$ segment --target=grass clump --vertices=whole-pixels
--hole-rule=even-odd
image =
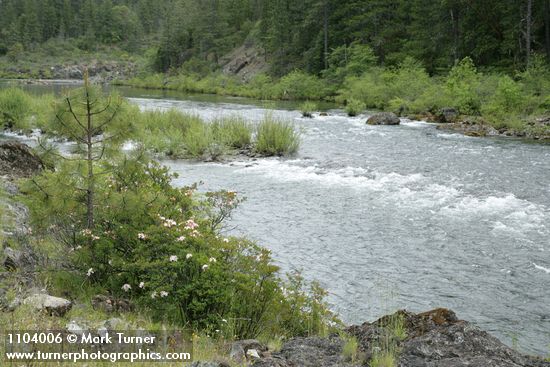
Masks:
[[[358,362],[361,358],[359,349],[359,345],[358,341],[356,337],[345,335],[343,338],[345,342],[342,349],[342,355],[343,359],[352,363]]]
[[[313,117],[313,110],[314,112],[317,108],[317,104],[313,102],[309,101],[308,101],[301,104],[300,109],[301,112],[303,117],[307,117],[309,118]]]
[[[291,122],[278,119],[269,114],[265,116],[258,126],[257,129],[256,144],[255,151],[266,156],[280,156],[291,155],[297,152],[300,144],[300,137],[298,132],[296,132]]]
[[[347,101],[345,108],[346,113],[351,117],[356,116],[365,110],[366,106],[362,101],[352,98]]]
[[[243,117],[236,115],[228,117],[217,119],[211,123],[211,127],[214,139],[218,142],[231,148],[242,149],[250,145],[252,140],[252,128],[248,122]]]

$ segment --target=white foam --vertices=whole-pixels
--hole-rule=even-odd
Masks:
[[[544,271],[548,274],[550,274],[550,268],[548,268],[538,265],[535,263],[533,263],[533,265],[536,269]]]

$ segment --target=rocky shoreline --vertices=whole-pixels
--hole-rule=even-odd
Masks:
[[[4,70],[4,74],[8,75],[18,80],[21,80],[28,84],[49,84],[61,80],[65,82],[73,81],[77,83],[82,81],[85,69],[87,69],[92,83],[104,84],[112,82],[118,79],[132,78],[137,72],[137,65],[133,62],[112,61],[104,60],[92,60],[88,62],[55,64],[41,67],[36,73],[38,78],[28,78],[31,73],[31,69],[14,65]]]
[[[411,119],[421,120],[429,122],[437,123],[437,129],[451,131],[474,137],[507,137],[522,138],[541,141],[550,141],[550,115],[547,115],[527,121],[524,128],[518,129],[507,127],[496,128],[479,116],[460,115],[454,108],[443,108],[436,114],[429,113],[425,114],[410,116]]]

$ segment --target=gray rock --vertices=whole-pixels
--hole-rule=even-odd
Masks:
[[[295,338],[290,340],[284,344],[280,352],[276,354],[285,358],[292,366],[311,367],[344,367],[353,365],[345,361],[342,355],[342,351],[344,342],[338,337],[323,338],[315,337],[307,338]]]
[[[210,362],[200,361],[195,361],[189,366],[192,367],[230,367],[230,365],[224,362],[216,362],[208,361]]]
[[[380,345],[379,341],[387,337],[387,327],[397,316],[402,317],[406,333],[405,340],[394,340],[400,350],[398,363],[398,367],[448,367],[485,366],[492,367],[550,367],[550,363],[534,357],[525,356],[503,344],[499,340],[469,323],[458,319],[453,311],[445,309],[436,309],[427,312],[416,314],[405,311],[400,311],[393,315],[384,317],[372,323],[365,323],[360,326],[351,326],[347,331],[358,339],[361,349],[365,351],[367,360],[372,358],[372,345]]]
[[[10,177],[28,177],[42,170],[44,167],[42,160],[32,153],[27,145],[21,143],[16,141],[8,141],[6,142],[0,143],[0,175],[6,175]]]
[[[234,342],[231,347],[230,354],[230,358],[235,361],[242,363],[248,358],[253,356],[254,352],[249,353],[250,350],[254,350],[256,355],[260,358],[263,352],[267,352],[268,348],[257,340],[253,339],[247,339]]]
[[[31,249],[26,249],[29,251],[22,251],[13,249],[9,247],[5,247],[4,251],[2,263],[4,267],[8,270],[12,271],[20,269],[30,269],[36,265],[37,261]]]
[[[102,323],[102,327],[109,331],[129,330],[130,329],[130,325],[126,322],[123,320],[119,318],[112,318],[107,320],[106,320]]]
[[[248,359],[254,360],[258,360],[261,358],[257,350],[255,349],[250,349],[246,351],[246,355]]]
[[[23,304],[29,305],[38,311],[43,311],[47,313],[52,316],[62,316],[71,309],[72,303],[68,300],[61,298],[52,296],[45,294],[34,294],[24,300]]]
[[[80,336],[89,331],[87,327],[79,325],[75,320],[71,320],[65,327],[67,331],[73,334],[78,335]]]
[[[437,121],[441,123],[452,123],[456,122],[457,118],[458,118],[459,114],[457,110],[451,107],[443,107],[445,108],[441,108],[437,116]]]
[[[399,125],[400,121],[397,115],[393,113],[389,112],[382,112],[380,113],[376,113],[368,118],[367,120],[367,124],[372,125]]]

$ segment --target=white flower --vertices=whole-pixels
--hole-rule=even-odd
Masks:
[[[138,233],[138,239],[143,240],[145,240],[147,237],[147,235],[143,233]]]
[[[176,255],[172,255],[171,257],[170,255],[169,261],[172,262],[177,262],[178,258]]]
[[[165,219],[164,222],[164,227],[168,227],[169,228],[174,226],[177,225],[177,222],[171,219]]]
[[[190,229],[192,230],[198,227],[199,225],[192,219],[190,219],[186,221],[185,225],[185,229]]]
[[[151,293],[151,298],[154,299],[157,297],[157,292],[155,291]]]
[[[176,241],[181,242],[183,242],[185,240],[185,236],[181,235],[183,236],[178,237],[176,240]]]
[[[87,272],[87,276],[90,277],[95,272],[93,268],[89,268]]]
[[[208,269],[209,265],[205,264],[202,266],[202,269],[203,271]]]
[[[139,283],[139,288],[143,289],[145,287],[145,283],[143,281]]]
[[[186,256],[186,259],[189,259],[193,257],[194,256],[190,253],[189,252]]]
[[[166,297],[168,296],[168,292],[165,291],[161,291],[160,294],[161,297]]]
[[[132,287],[128,284],[125,284],[120,288],[126,292],[128,292],[131,288]]]
[[[228,238],[224,238],[223,241],[223,242],[228,243],[229,241],[229,239]]]
[[[210,263],[215,263],[217,261],[214,257],[210,257],[209,260]]]
[[[190,235],[191,237],[195,238],[200,236],[200,232],[196,231],[198,230],[193,230]]]
[[[111,267],[113,263],[113,261],[112,260],[108,260],[108,263]]]
[[[101,239],[100,238],[100,237],[93,235],[92,234],[91,238],[93,241]]]

